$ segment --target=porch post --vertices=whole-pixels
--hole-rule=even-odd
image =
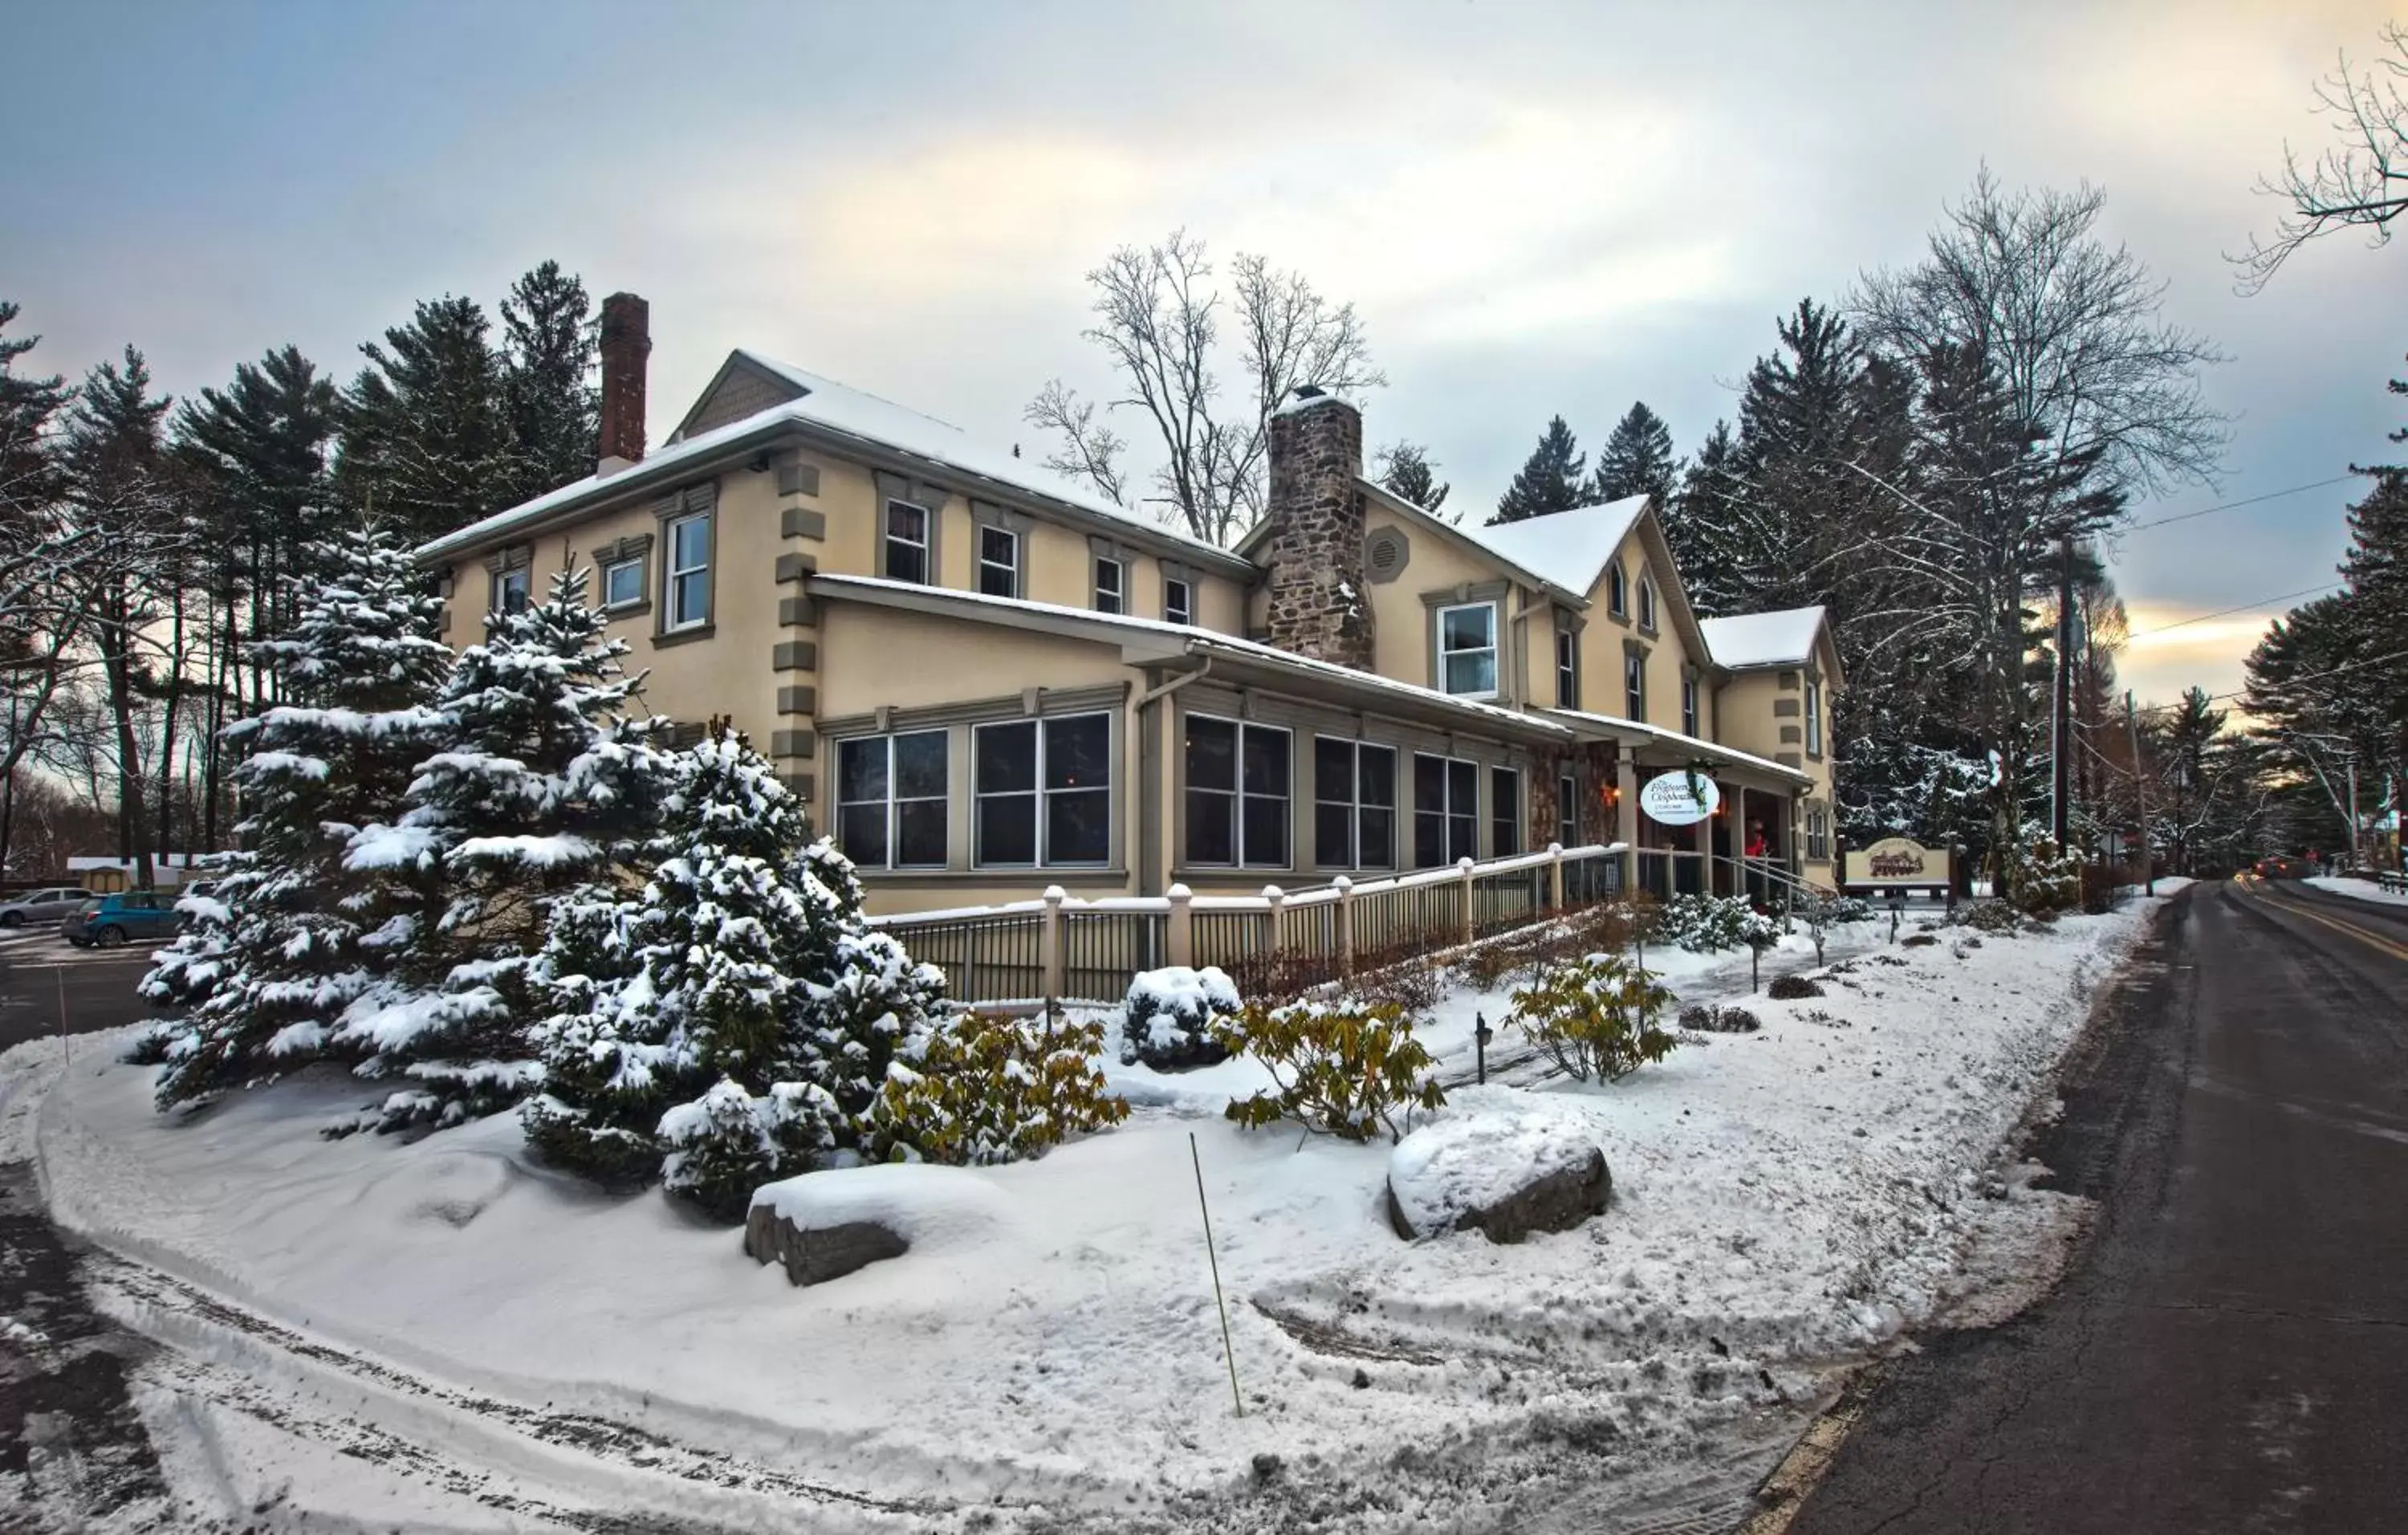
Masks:
[[[1626,894],[1635,892],[1639,886],[1639,810],[1636,763],[1627,747],[1618,747],[1614,770],[1617,792],[1615,826],[1613,839],[1624,844],[1627,850],[1622,856],[1625,873],[1624,887]]]
[[[1354,973],[1352,920],[1353,882],[1346,875],[1339,875],[1331,882],[1337,895],[1334,921],[1339,969],[1341,977],[1351,979]]]
[[[1040,964],[1043,997],[1050,1002],[1062,997],[1066,989],[1067,973],[1062,909],[1068,897],[1067,891],[1059,885],[1052,885],[1041,892],[1044,908],[1040,937]]]
[[[1284,899],[1283,891],[1276,885],[1266,885],[1262,893],[1268,908],[1266,950],[1274,956],[1283,950],[1281,914]]]
[[[1174,967],[1192,967],[1194,963],[1192,892],[1184,883],[1172,883],[1166,892],[1168,904],[1166,940],[1166,964]]]
[[[1468,945],[1474,938],[1476,926],[1474,893],[1474,875],[1475,860],[1466,855],[1457,862],[1460,874],[1461,906],[1460,940]]]
[[[1561,911],[1564,905],[1564,874],[1563,869],[1564,851],[1560,842],[1551,842],[1548,847],[1549,860],[1549,908],[1553,911]]]
[[[1753,876],[1746,852],[1748,843],[1747,792],[1744,782],[1734,782],[1732,796],[1733,808],[1730,817],[1731,828],[1729,841],[1734,851],[1734,867],[1737,871],[1735,894],[1743,898],[1754,899]]]

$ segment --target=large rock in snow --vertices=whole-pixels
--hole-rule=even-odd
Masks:
[[[1406,1240],[1476,1227],[1496,1243],[1519,1242],[1534,1231],[1565,1231],[1605,1211],[1612,1192],[1611,1169],[1577,1113],[1530,1095],[1493,1088],[1459,1096],[1442,1117],[1408,1134],[1392,1152],[1386,1200],[1390,1224]]]
[[[814,1172],[761,1186],[753,1194],[745,1227],[744,1249],[756,1262],[781,1262],[795,1285],[814,1284],[836,1279],[919,1247],[939,1247],[972,1241],[991,1230],[1006,1212],[1005,1197],[988,1181],[968,1169],[919,1164],[889,1164]]]

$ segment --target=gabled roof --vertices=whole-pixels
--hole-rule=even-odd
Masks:
[[[702,396],[707,399],[732,368],[745,366],[795,391],[792,397],[695,437],[676,439],[632,466],[609,476],[588,476],[430,542],[415,552],[423,561],[464,551],[588,501],[606,498],[699,466],[701,460],[783,427],[799,427],[837,441],[886,451],[994,483],[1010,493],[1125,527],[1153,542],[1179,546],[1226,568],[1242,563],[1225,549],[1117,505],[1088,488],[907,407],[742,349],[733,351]]]
[[[1548,582],[1586,595],[1603,574],[1605,567],[1649,504],[1644,494],[1612,502],[1568,509],[1507,523],[1463,527],[1460,531],[1501,557],[1527,569],[1546,572]]]
[[[1799,666],[1810,662],[1828,620],[1827,610],[1821,605],[1802,608],[1699,620],[1699,626],[1713,663],[1730,669]]]

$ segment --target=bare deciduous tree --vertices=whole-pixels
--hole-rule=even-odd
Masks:
[[[1163,519],[1208,541],[1226,545],[1262,513],[1268,415],[1295,385],[1311,382],[1341,394],[1384,385],[1353,305],[1331,305],[1300,274],[1278,270],[1260,256],[1240,253],[1232,264],[1229,295],[1248,398],[1226,398],[1218,364],[1222,303],[1204,242],[1179,229],[1157,246],[1121,248],[1087,276],[1098,322],[1082,334],[1104,350],[1128,393],[1105,408],[1140,409],[1152,424],[1165,457],[1152,476]],[[1127,444],[1098,418],[1097,409],[1056,380],[1045,386],[1025,413],[1029,422],[1054,433],[1063,444],[1046,464],[1125,506],[1130,486],[1120,458]]]
[[[2305,163],[2286,145],[2280,178],[2260,179],[2257,190],[2289,203],[2270,238],[2253,236],[2246,251],[2227,258],[2240,270],[2236,289],[2246,295],[2260,291],[2298,247],[2317,237],[2347,226],[2368,228],[2372,246],[2388,242],[2391,222],[2408,208],[2408,96],[2403,96],[2401,81],[2408,79],[2408,27],[2390,22],[2382,31],[2392,55],[2379,60],[2381,73],[2353,74],[2346,54],[2316,88],[2317,109],[2331,117],[2340,145]]]

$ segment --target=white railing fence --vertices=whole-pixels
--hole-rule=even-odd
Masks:
[[[1040,1006],[1047,1000],[1118,1003],[1137,972],[1168,965],[1218,966],[1234,972],[1278,965],[1289,979],[1309,983],[1346,978],[1364,968],[1461,944],[1620,895],[1625,844],[1545,851],[1359,882],[1340,876],[1326,886],[1292,893],[1269,885],[1257,897],[1195,896],[1177,883],[1164,896],[1075,899],[1056,885],[1034,899],[977,908],[902,913],[870,919],[919,959],[944,970],[953,998],[975,1005],[1010,1008]]]

